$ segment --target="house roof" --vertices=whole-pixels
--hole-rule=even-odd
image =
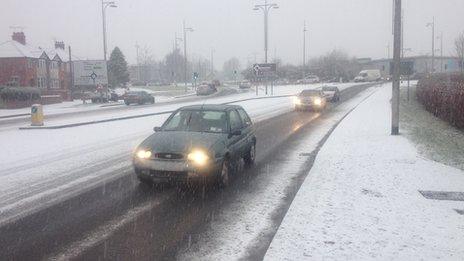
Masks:
[[[51,49],[53,50],[46,51],[46,52],[51,59],[54,60],[57,55],[59,59],[64,62],[68,62],[69,60],[69,54],[66,50],[60,49]],[[74,55],[70,55],[73,57],[71,57],[73,61],[79,60],[83,60],[82,59]]]
[[[24,45],[18,42],[11,40],[1,43],[0,43],[0,57],[3,58],[30,57],[28,58],[39,58],[43,56],[44,54],[47,58],[48,56],[45,51],[39,48],[28,45],[29,44]]]

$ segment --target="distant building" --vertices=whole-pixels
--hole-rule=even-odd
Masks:
[[[63,100],[68,100],[71,98],[69,60],[66,54],[63,42],[56,42],[54,50],[46,51],[39,47],[35,47],[27,44],[24,32],[14,32],[12,36],[12,40],[0,43],[0,85],[27,87],[35,87],[41,90],[42,95],[60,95]]]
[[[434,68],[433,72],[438,73],[447,73],[460,72],[461,68],[460,59],[456,57],[441,57],[439,56],[434,58]],[[432,57],[428,56],[414,56],[412,57],[406,57],[401,60],[407,62],[413,62],[413,71],[415,74],[432,73]],[[370,69],[379,69],[383,77],[390,76],[390,64],[392,61],[392,59],[379,59],[362,63],[363,70]]]

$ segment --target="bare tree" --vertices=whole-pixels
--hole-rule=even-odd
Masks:
[[[462,73],[464,72],[464,33],[463,31],[455,40],[455,48],[456,54],[460,61],[461,74]]]

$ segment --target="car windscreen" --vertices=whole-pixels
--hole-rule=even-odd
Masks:
[[[300,96],[315,96],[320,95],[320,92],[317,90],[303,90],[300,94]]]
[[[338,88],[336,87],[322,87],[322,91],[338,91]]]
[[[162,129],[165,131],[177,131],[200,132],[224,133],[228,130],[226,113],[224,111],[206,110],[180,110],[171,117],[168,120],[163,126]]]

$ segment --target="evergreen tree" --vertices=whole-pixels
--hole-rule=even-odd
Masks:
[[[127,63],[123,54],[119,48],[115,47],[113,51],[111,53],[110,58],[108,62],[108,72],[109,82],[110,84],[113,88],[118,86],[125,85],[130,80],[127,65]]]

